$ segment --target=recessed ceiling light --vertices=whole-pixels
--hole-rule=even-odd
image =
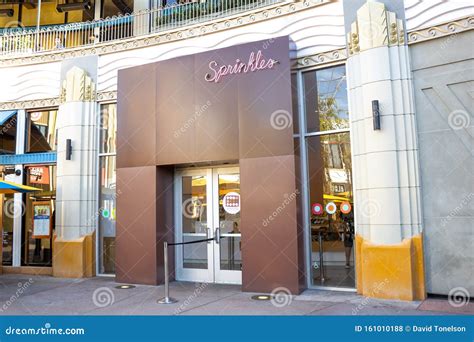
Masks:
[[[131,289],[136,287],[133,285],[123,284],[125,285],[119,285],[114,288],[121,289]]]

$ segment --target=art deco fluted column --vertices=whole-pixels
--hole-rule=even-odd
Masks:
[[[348,54],[347,69],[353,162],[356,230],[357,288],[359,293],[373,297],[411,300],[425,298],[424,285],[419,170],[417,154],[418,150],[411,76],[408,48],[406,44],[403,21],[397,18],[395,13],[388,11],[382,2],[366,2],[357,12],[357,17],[347,35]],[[381,130],[374,129],[372,101],[379,101]]]

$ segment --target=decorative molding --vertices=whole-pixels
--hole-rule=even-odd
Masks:
[[[59,97],[55,97],[57,98],[53,98],[39,99],[22,101],[4,102],[0,102],[0,110],[5,110],[26,109],[46,108],[51,107],[57,107],[60,105],[60,101]]]
[[[317,66],[347,60],[347,53],[345,48],[320,53],[313,55],[305,56],[292,60],[292,69],[295,70],[309,68]],[[66,90],[63,85],[61,92],[61,97],[26,101],[6,102],[0,103],[0,110],[23,109],[28,109],[50,107],[55,107],[64,102]],[[104,91],[89,95],[99,102],[117,101],[117,90],[113,91]]]
[[[386,11],[385,4],[377,2],[366,2],[357,12],[357,19],[351,25],[351,30],[347,35],[347,44],[350,56],[375,47],[405,45],[405,32],[402,19],[397,19],[395,12]]]
[[[192,38],[227,30],[279,17],[290,15],[296,12],[306,10],[332,2],[332,0],[295,0],[272,5],[245,13],[218,19],[210,22],[191,25],[177,29],[155,34],[145,36],[135,37],[95,45],[42,53],[30,56],[0,58],[0,67],[43,63],[84,56],[89,55],[103,55],[128,50],[140,48]]]
[[[426,28],[420,30],[412,31],[408,33],[408,44],[412,44],[443,37],[458,34],[458,33],[474,29],[474,17],[470,16],[453,21],[446,22],[438,25]]]
[[[117,100],[117,91],[107,91],[103,92],[98,92],[97,95],[96,100],[97,98],[97,102],[105,102],[115,100]]]
[[[347,60],[347,53],[345,48],[336,50],[324,52],[313,55],[301,57],[293,61],[292,62],[292,69],[295,70],[299,69],[308,68],[321,65],[341,61]]]
[[[95,101],[95,85],[92,79],[87,75],[86,71],[74,65],[67,73],[65,79],[62,84],[60,98],[60,103],[71,102],[91,102]]]

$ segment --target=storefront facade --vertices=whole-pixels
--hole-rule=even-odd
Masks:
[[[35,68],[36,63],[5,67],[7,77],[20,77],[20,81],[7,88],[2,99],[2,164],[4,179],[43,188],[42,193],[3,197],[3,272],[41,272],[60,277],[84,277],[96,275],[115,275],[117,282],[154,285],[163,284],[164,272],[163,242],[209,241],[170,247],[172,278],[183,281],[241,284],[243,291],[269,293],[281,287],[296,295],[308,287],[356,291],[366,296],[410,300],[423,299],[427,293],[447,293],[457,282],[441,285],[438,270],[441,262],[430,246],[436,243],[431,200],[424,197],[430,176],[426,165],[428,152],[424,139],[425,115],[415,98],[420,80],[412,77],[412,58],[422,71],[421,53],[429,23],[443,20],[435,16],[420,23],[417,6],[394,7],[390,2],[298,2],[273,5],[230,20],[217,20],[208,24],[85,50],[81,56],[68,51],[51,53],[51,58],[37,63],[52,82],[42,92],[40,79],[30,86],[47,100],[6,101],[21,92],[22,80],[16,70],[26,73]],[[53,228],[49,237],[34,238],[31,214],[36,202],[50,203]],[[466,204],[454,215],[447,208],[450,225],[464,229],[454,216],[465,216],[470,204]],[[462,111],[470,116],[463,88],[456,88]],[[469,289],[473,286],[461,273],[452,276]],[[472,255],[458,255],[456,261],[469,266]],[[451,10],[459,20],[463,28],[463,9]],[[459,29],[456,39],[472,33],[469,29]],[[431,212],[427,237],[425,212]],[[447,245],[438,245],[446,254],[452,249]],[[4,215],[10,205],[15,215]],[[317,20],[319,27],[308,24]]]

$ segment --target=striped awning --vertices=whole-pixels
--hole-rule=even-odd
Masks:
[[[41,191],[42,189],[37,188],[23,185],[6,181],[0,181],[0,194],[1,194],[24,193],[36,191]]]

